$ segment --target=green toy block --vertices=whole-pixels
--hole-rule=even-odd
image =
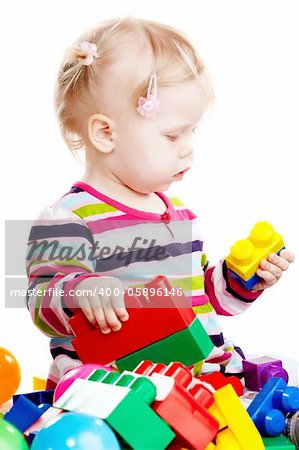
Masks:
[[[175,434],[166,422],[160,418],[150,406],[156,397],[156,387],[149,379],[135,374],[122,374],[115,372],[107,372],[99,368],[88,380],[76,379],[56,402],[54,406],[69,411],[76,411],[98,417],[106,421],[113,429],[124,443],[135,449],[161,450],[166,448],[174,438]]]
[[[116,361],[116,364],[120,371],[127,370],[133,370],[143,360],[149,360],[153,362],[158,362],[166,364],[175,361],[181,361],[184,365],[189,366],[205,358],[211,351],[214,346],[210,338],[201,324],[198,318],[195,318],[191,325],[187,328],[128,355]]]
[[[265,437],[263,438],[263,442],[265,446],[265,449],[286,450],[296,450],[296,448],[294,444],[284,436],[282,435],[281,435],[277,437]]]
[[[145,408],[143,403],[133,391],[131,391],[120,404],[112,412],[106,420],[106,422],[124,438],[126,442],[136,449],[165,449],[174,438],[175,434],[165,422],[149,407]],[[132,424],[132,417],[134,420],[134,424]]]

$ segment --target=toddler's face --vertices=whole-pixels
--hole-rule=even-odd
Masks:
[[[195,129],[208,106],[209,101],[203,87],[203,81],[196,79],[173,86],[158,89],[158,99],[160,103],[160,111],[152,118],[143,117],[136,111],[121,118],[117,124],[115,136],[115,145],[113,161],[114,170],[120,180],[126,185],[137,192],[146,193],[165,190],[169,188],[172,182],[176,180],[174,176],[180,172],[190,168],[194,159],[193,137]]]

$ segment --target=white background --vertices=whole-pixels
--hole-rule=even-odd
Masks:
[[[216,95],[215,109],[206,117],[198,131],[196,147],[197,159],[192,169],[182,181],[173,184],[166,194],[176,195],[186,202],[202,220],[206,249],[212,264],[227,253],[235,240],[246,237],[254,223],[260,220],[269,220],[284,237],[286,246],[299,256],[298,231],[298,153],[299,57],[298,53],[299,33],[298,21],[299,5],[297,0],[241,0],[169,1],[159,2],[70,0],[41,2],[29,0],[24,1],[7,1],[1,12],[1,151],[2,184],[1,227],[5,219],[33,219],[43,207],[49,205],[66,192],[74,181],[80,180],[84,167],[73,158],[61,138],[52,103],[55,78],[63,51],[86,29],[107,18],[126,15],[157,20],[177,27],[189,35],[210,71]],[[263,355],[282,355],[286,365],[290,362],[299,362],[298,341],[298,262],[296,261],[275,287],[267,290],[244,315],[222,319],[226,335],[242,347],[245,353]],[[5,309],[3,298],[0,315],[0,345],[14,353],[21,365],[23,376],[21,388],[31,390],[31,375],[46,376],[50,360],[47,337],[34,327],[27,310]],[[4,282],[3,260],[1,281]]]

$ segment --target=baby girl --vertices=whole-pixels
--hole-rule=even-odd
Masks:
[[[214,266],[210,266],[204,253],[199,219],[180,199],[164,194],[174,181],[182,180],[186,171],[191,168],[194,158],[193,137],[197,126],[213,100],[213,92],[207,69],[185,34],[167,25],[148,20],[127,17],[104,21],[80,37],[66,52],[59,71],[55,92],[55,105],[63,138],[73,154],[82,149],[85,156],[85,171],[81,180],[74,182],[62,196],[51,205],[43,209],[32,227],[29,238],[26,264],[29,281],[27,300],[32,319],[37,327],[51,339],[50,348],[53,359],[47,382],[47,389],[53,388],[66,371],[82,364],[71,343],[73,336],[68,320],[80,307],[88,320],[104,333],[116,333],[130,318],[124,302],[123,290],[142,286],[159,274],[165,275],[172,286],[181,288],[213,342],[214,348],[205,360],[194,364],[193,375],[204,374],[215,371],[242,376],[243,351],[224,337],[217,314],[228,316],[238,314],[246,310],[264,290],[277,282],[294,258],[290,251],[284,250],[261,261],[257,274],[261,279],[250,292],[231,278],[223,258]],[[145,247],[163,250],[163,257],[158,258],[154,252],[139,258],[134,242]],[[121,249],[122,258],[114,249]],[[103,256],[103,246],[109,251]]]

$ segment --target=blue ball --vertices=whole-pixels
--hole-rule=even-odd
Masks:
[[[120,446],[114,433],[110,427],[101,419],[80,413],[71,412],[61,414],[54,419],[48,422],[44,428],[38,432],[32,443],[31,450],[116,450],[120,450]]]

